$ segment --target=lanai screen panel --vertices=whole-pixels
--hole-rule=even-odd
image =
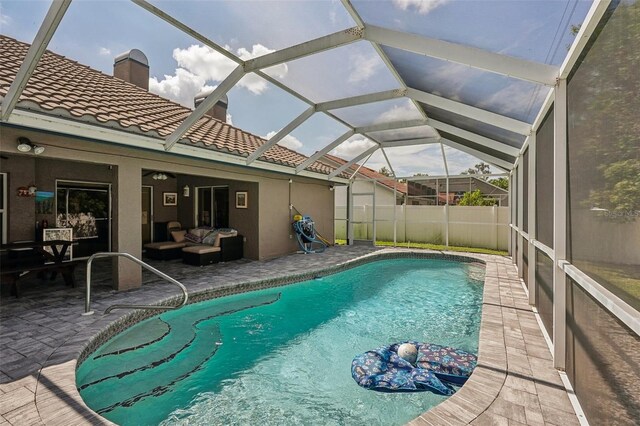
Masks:
[[[366,23],[399,31],[403,31],[428,37],[466,45],[537,62],[559,65],[566,54],[566,46],[572,43],[571,26],[582,22],[591,5],[591,1],[534,1],[530,0],[516,1],[387,1],[353,0],[352,3]]]
[[[254,1],[195,1],[173,0],[149,0],[153,5],[168,13],[218,44],[237,54],[240,48],[252,52],[255,44],[270,50],[277,50],[285,48],[352,27],[356,25],[347,12],[339,3],[327,2],[276,2]],[[104,3],[112,5],[111,1]]]
[[[544,326],[551,340],[553,340],[553,303],[554,299],[553,284],[553,260],[541,251],[536,249],[535,268],[535,284],[536,288],[535,297],[535,305],[542,320]]]
[[[457,114],[453,112],[434,107],[423,103],[419,103],[429,118],[449,124],[459,128],[494,140],[519,149],[524,143],[526,136],[518,134],[502,128],[494,126],[490,123],[480,121]]]
[[[568,140],[570,243],[571,248],[570,259],[573,264],[634,308],[640,311],[640,96],[640,50],[640,2],[613,2],[609,19],[601,27],[568,83]]]
[[[409,87],[467,104],[482,109],[522,121],[532,123],[550,89],[544,86],[459,64],[417,54],[391,47],[383,46],[384,51],[405,82]]]
[[[536,134],[536,183],[535,187],[536,211],[536,239],[548,247],[553,248],[553,220],[554,202],[553,198],[554,184],[554,122],[553,109],[552,107],[543,121]]]
[[[510,163],[515,163],[515,158],[501,151],[491,148],[485,146],[477,143],[471,142],[465,139],[441,130],[439,132],[442,137],[446,139],[466,146],[475,150],[483,153],[488,154],[496,158],[501,159]]]
[[[370,43],[365,41],[360,41],[285,63],[288,73],[272,73],[271,68],[264,71],[316,103],[401,88],[399,82],[391,73]]]
[[[567,324],[566,371],[590,424],[601,425],[611,424],[622,425],[637,425],[640,418],[640,337],[624,325],[570,278],[567,283]]]
[[[421,119],[424,117],[409,99],[402,98],[383,101],[333,110],[331,112],[354,126],[366,126],[378,124],[417,119]]]

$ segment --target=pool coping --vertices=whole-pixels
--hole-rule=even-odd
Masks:
[[[277,287],[335,273],[378,260],[398,258],[440,259],[467,262],[479,262],[485,265],[485,275],[479,345],[478,366],[466,384],[451,397],[409,422],[410,425],[455,425],[469,424],[483,414],[499,395],[507,375],[507,353],[504,336],[504,326],[500,304],[500,286],[497,260],[501,256],[404,249],[383,249],[338,264],[298,274],[249,282],[204,290],[190,295],[190,303],[196,303],[201,301],[254,290]],[[114,335],[136,323],[160,313],[145,311],[136,311],[124,315],[90,336],[80,336],[56,350],[64,350],[65,345],[75,345],[76,349],[83,342],[76,358],[61,364],[44,366],[38,375],[35,396],[35,404],[41,421],[48,425],[87,424],[112,425],[110,421],[98,415],[85,404],[76,387],[75,374],[76,368],[87,356]],[[158,302],[163,305],[175,302],[179,297],[172,297]]]

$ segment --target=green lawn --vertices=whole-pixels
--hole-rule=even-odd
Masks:
[[[469,247],[449,246],[426,243],[397,243],[396,246],[403,248],[410,248],[425,249],[441,251],[448,251],[465,252],[487,254],[505,256],[509,255],[506,251]],[[377,241],[375,246],[394,246],[393,242],[387,241]],[[338,245],[342,245],[346,244],[346,240],[340,240],[336,239],[335,242]]]

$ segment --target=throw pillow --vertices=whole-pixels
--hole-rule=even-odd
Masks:
[[[218,231],[214,230],[215,231],[211,231],[205,235],[202,239],[202,244],[210,245],[214,245]]]
[[[181,243],[179,242],[184,242],[187,231],[186,230],[183,230],[179,231],[172,231],[171,234],[175,242]]]

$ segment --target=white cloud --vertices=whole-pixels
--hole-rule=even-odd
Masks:
[[[100,47],[99,51],[99,55],[104,56],[110,56],[111,54],[111,50],[105,47]]]
[[[207,90],[212,90],[216,87],[206,85],[206,80],[202,77],[194,74],[189,71],[182,68],[177,68],[174,76],[164,75],[164,79],[160,81],[154,77],[149,79],[149,91],[179,103],[188,108],[194,108],[194,97],[201,92]]]
[[[226,123],[233,126],[232,114],[231,116],[231,114],[227,112],[226,115]]]
[[[395,105],[390,109],[380,114],[374,121],[374,123],[393,122],[413,119],[417,119],[422,118],[422,116],[413,103],[409,99],[402,105]]]
[[[353,158],[375,145],[374,143],[367,139],[362,138],[358,139],[352,140],[347,140],[331,151],[331,154],[340,157],[344,159],[349,160]]]
[[[303,144],[300,140],[293,136],[289,134],[279,141],[278,144],[279,145],[286,147],[293,150],[297,150],[301,148]],[[269,139],[273,137],[278,132],[272,131],[266,135],[265,139]]]
[[[197,45],[192,45],[185,49],[177,48],[173,50],[173,58],[177,61],[178,66],[205,80],[221,81],[228,75],[229,75],[236,66],[234,62],[207,46]]]
[[[362,54],[356,54],[351,57],[349,67],[350,73],[348,79],[349,83],[356,83],[369,80],[383,64],[377,55],[373,55],[368,57]]]
[[[449,0],[393,0],[393,4],[398,8],[404,10],[408,10],[412,9],[423,15],[427,14],[436,8],[445,4],[449,2]]]
[[[12,22],[12,18],[8,15],[4,14],[1,12],[0,13],[0,26],[4,25],[8,25]]]
[[[177,62],[177,67],[174,75],[164,75],[164,79],[160,80],[154,77],[150,79],[149,85],[152,92],[168,98],[193,109],[193,99],[198,93],[208,90],[212,90],[212,86],[207,85],[207,81],[217,83],[223,80],[237,67],[236,63],[207,46],[199,45],[192,45],[185,49],[177,48],[173,50],[173,57]],[[254,74],[248,74],[237,84],[257,95],[263,93],[268,87],[267,82]],[[245,48],[237,49],[238,56],[244,60],[274,52],[260,44],[255,44],[250,51]],[[286,64],[283,64],[269,68],[269,74],[284,78],[288,71]],[[230,46],[224,46],[226,50],[230,50]]]
[[[522,113],[529,110],[533,94],[530,86],[526,83],[518,82],[511,82],[509,85],[495,92],[490,96],[485,99],[477,106],[484,109],[498,110],[503,115],[507,115],[511,113]],[[546,96],[547,91],[543,90],[541,93],[534,91],[539,96]]]

